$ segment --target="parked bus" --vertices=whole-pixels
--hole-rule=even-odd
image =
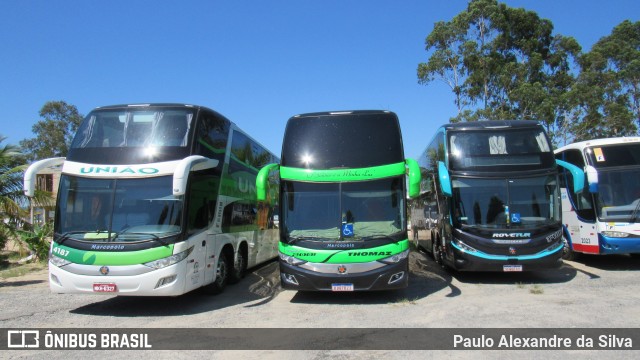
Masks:
[[[418,159],[422,178],[419,195],[410,205],[417,213],[437,210],[437,218],[430,222],[433,226],[417,229],[416,246],[430,251],[436,262],[460,271],[493,271],[514,272],[557,267],[562,264],[562,227],[557,165],[547,136],[542,126],[535,121],[481,121],[476,122],[449,124],[440,127],[433,139]],[[564,163],[574,172],[581,173],[578,168]]]
[[[564,259],[573,260],[578,253],[597,254],[629,254],[637,256],[640,252],[640,226],[638,220],[640,205],[640,138],[636,137],[603,139],[579,142],[562,147],[555,151],[557,159],[565,161],[585,170],[588,180],[584,190],[577,193],[566,186],[566,182],[571,182],[573,175],[564,171],[561,177],[564,233]]]
[[[212,293],[221,292],[227,283],[239,282],[247,268],[276,257],[278,234],[272,220],[278,199],[276,195],[257,203],[255,197],[255,179],[260,167],[280,160],[223,116],[205,107],[180,104],[146,104],[100,107],[90,112],[79,127],[66,158],[45,159],[32,164],[25,173],[25,194],[33,196],[38,171],[57,165],[62,166],[55,211],[54,235],[49,257],[49,279],[51,291],[59,293],[83,293],[150,296],[159,295],[179,295],[200,287]],[[271,194],[278,189],[277,184],[269,184]]]
[[[257,189],[258,198],[262,200],[265,196],[266,179],[275,176],[280,181],[279,251],[281,282],[284,289],[319,291],[350,291],[405,288],[408,283],[408,263],[409,245],[406,220],[407,172],[413,192],[417,194],[419,183],[419,174],[416,161],[405,160],[399,122],[395,113],[387,111],[347,111],[302,114],[290,118],[285,129],[280,165],[273,164],[263,168],[258,176]]]

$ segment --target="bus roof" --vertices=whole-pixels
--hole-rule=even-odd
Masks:
[[[636,143],[640,142],[640,137],[612,137],[614,138],[592,139],[594,140],[581,141],[566,145],[555,150],[555,153],[570,149],[581,149],[592,146],[600,146],[613,145],[627,143]]]
[[[539,122],[534,120],[489,120],[485,121],[463,122],[453,123],[449,123],[441,126],[448,130],[456,130],[487,129],[487,130],[499,128],[518,128],[537,127],[541,126]]]
[[[341,115],[351,115],[374,114],[393,114],[393,112],[385,110],[347,110],[343,111],[329,111],[321,112],[305,113],[296,115],[291,118],[309,117]]]
[[[95,108],[96,110],[98,109],[102,110],[107,109],[137,108],[150,107],[183,107],[209,109],[209,108],[203,106],[181,103],[138,103],[134,104],[118,104],[114,105],[100,106]]]

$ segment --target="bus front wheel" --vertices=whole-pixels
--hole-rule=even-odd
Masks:
[[[439,239],[437,238],[432,241],[432,255],[434,260],[438,265],[442,265],[442,256],[441,249],[439,245]]]
[[[578,255],[578,253],[574,252],[572,249],[571,244],[566,237],[566,236],[563,235],[562,239],[563,243],[563,248],[562,259],[572,261],[577,259]]]

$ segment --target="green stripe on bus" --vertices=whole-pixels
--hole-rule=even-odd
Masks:
[[[131,265],[140,264],[164,258],[173,255],[173,251],[174,245],[162,246],[149,249],[134,251],[101,251],[81,250],[72,248],[54,243],[52,250],[52,254],[65,259],[73,263],[87,265],[108,265],[112,266],[123,265]]]
[[[369,262],[384,259],[402,252],[409,249],[409,239],[373,248],[366,249],[330,250],[322,250],[312,249],[286,244],[282,242],[279,243],[279,251],[286,255],[313,263],[326,263],[337,264],[360,263]]]
[[[317,170],[296,168],[280,166],[280,175],[281,179],[302,181],[319,182],[334,182],[355,181],[372,180],[402,175],[406,173],[405,162],[366,168],[344,169]]]

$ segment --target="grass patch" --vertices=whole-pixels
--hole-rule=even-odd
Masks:
[[[26,255],[16,251],[4,251],[0,253],[0,278],[5,279],[17,277],[25,275],[29,273],[46,269],[48,263],[44,262],[30,262],[21,264],[17,262]]]
[[[412,300],[406,297],[404,298],[397,299],[395,303],[401,305],[415,305],[417,300],[417,298]]]
[[[534,286],[528,291],[532,294],[537,294],[535,295],[543,294],[544,292],[544,290],[542,286],[537,284],[536,285],[532,285]]]
[[[23,276],[30,273],[39,271],[43,270],[47,268],[47,263],[34,262],[36,263],[31,263],[23,264],[11,267],[6,269],[0,270],[0,279],[6,279]]]

